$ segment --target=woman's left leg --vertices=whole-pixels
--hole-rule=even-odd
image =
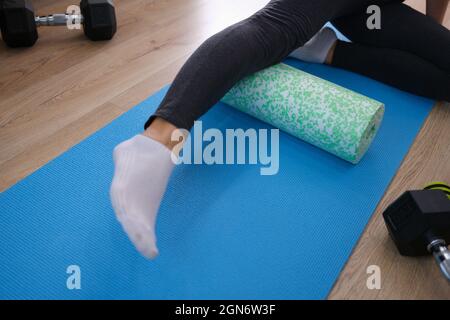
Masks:
[[[440,69],[433,64],[413,54],[401,50],[386,48],[380,48],[357,44],[338,41],[333,54],[331,65],[337,67],[367,76],[374,79],[411,93],[437,100],[450,101],[450,74]]]
[[[337,41],[331,60],[328,64],[362,74],[412,93],[438,100],[450,101],[450,31],[436,22],[432,19],[401,3],[392,3],[381,7],[381,30],[371,30],[366,27],[367,14],[352,15],[336,19],[332,22],[341,32],[353,41],[353,43]]]
[[[377,29],[371,30],[366,27],[368,15],[364,13],[345,16],[336,19],[332,21],[333,25],[353,42],[356,43],[373,47],[388,48],[404,51],[417,56],[433,64],[446,73],[450,73],[450,30],[441,25],[431,18],[421,13],[402,3],[394,3],[396,2],[381,6],[381,29]]]

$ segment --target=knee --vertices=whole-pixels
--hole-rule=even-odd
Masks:
[[[277,40],[284,39],[285,44],[290,45],[296,45],[295,49],[308,41],[316,31],[317,27],[312,23],[315,21],[314,17],[310,17],[310,12],[300,5],[295,6],[286,4],[287,1],[281,2],[281,4],[274,0],[274,4],[270,4],[249,18],[249,22],[259,29],[263,35],[268,38],[273,37],[273,40]]]
[[[277,62],[285,58],[288,54],[308,41],[320,28],[323,24],[309,17],[305,12],[310,12],[298,4],[305,2],[300,0],[290,1],[272,1],[262,9],[248,18],[226,29],[207,40],[203,45],[209,48],[220,49],[214,51],[223,53],[229,60],[234,56],[239,56],[240,62],[244,63],[247,58],[254,61],[260,61],[269,64]],[[237,51],[239,55],[233,55]]]
[[[265,17],[254,15],[238,23],[227,28],[213,36],[203,43],[202,48],[208,48],[209,54],[215,54],[220,55],[230,61],[234,62],[241,65],[245,65],[247,61],[265,61],[274,56],[281,48],[286,46],[286,35],[281,32],[274,24]]]
[[[301,10],[287,10],[290,8],[280,8],[271,6],[267,6],[248,19],[241,35],[248,37],[248,41],[255,41],[259,47],[263,49],[266,57],[269,56],[275,59],[283,59],[291,52],[304,44],[319,30],[322,25],[315,26],[312,19],[305,13]]]

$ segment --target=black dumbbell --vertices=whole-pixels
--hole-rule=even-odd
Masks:
[[[405,192],[402,196],[389,206],[383,214],[388,231],[396,246],[400,254],[406,256],[422,256],[432,253],[444,276],[450,281],[450,251],[447,246],[450,242],[450,187],[443,183],[433,183],[423,190],[409,191]]]
[[[90,39],[94,41],[105,40],[110,40],[114,35],[117,28],[114,3],[110,0],[81,0],[80,5],[81,14],[57,14],[35,17],[33,8],[30,0],[0,0],[0,27],[3,39],[9,47],[26,47],[34,45],[38,37],[37,27],[42,26],[64,26],[75,21],[83,24],[84,33]]]

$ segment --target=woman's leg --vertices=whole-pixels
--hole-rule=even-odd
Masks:
[[[360,44],[376,47],[396,49],[413,54],[433,64],[438,68],[447,73],[450,73],[450,30],[441,25],[429,17],[421,13],[402,3],[391,3],[381,7],[381,30],[369,30],[366,26],[367,14],[357,14],[341,17],[332,21],[333,25],[353,42]]]
[[[156,117],[162,118],[179,128],[190,129],[193,123],[228,92],[235,83],[246,76],[281,61],[293,50],[307,42],[328,21],[340,16],[363,11],[368,4],[383,4],[392,2],[392,0],[289,0],[272,0],[267,6],[249,18],[226,29],[210,38],[195,52],[181,69],[156,113],[145,124],[146,129]]]
[[[352,71],[364,75],[408,92],[437,100],[450,101],[450,74],[440,69],[430,62],[410,53],[396,49],[384,48],[380,48],[357,44],[338,41],[333,54],[331,65],[337,67]]]
[[[362,74],[409,92],[434,99],[450,101],[450,31],[436,22],[432,19],[401,3],[393,3],[381,7],[381,30],[369,30],[366,26],[367,15],[359,14],[338,18],[332,22],[341,32],[355,43],[349,43],[338,41],[334,49],[331,65]]]
[[[272,0],[267,6],[249,18],[226,29],[207,40],[188,60],[178,74],[156,113],[147,122],[145,135],[152,139],[139,135],[117,146],[114,151],[115,172],[111,190],[111,200],[118,218],[134,244],[143,255],[151,258],[157,254],[156,240],[154,229],[158,208],[173,166],[170,159],[170,151],[161,144],[171,147],[171,134],[176,128],[190,129],[194,122],[219,100],[237,81],[250,74],[281,61],[294,49],[304,44],[328,21],[340,16],[363,10],[366,5],[374,3],[387,3],[393,0]]]

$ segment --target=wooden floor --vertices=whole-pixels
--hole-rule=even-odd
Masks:
[[[70,32],[62,28],[40,29],[40,40],[33,48],[14,50],[0,44],[0,191],[4,190],[116,118],[172,80],[178,69],[197,46],[209,36],[229,25],[249,15],[264,5],[268,0],[116,0],[119,29],[115,38],[111,42],[97,43],[86,41],[81,32],[74,31]],[[400,298],[411,299],[450,298],[450,287],[440,275],[431,258],[412,259],[399,256],[388,237],[380,215],[384,208],[406,189],[420,188],[430,180],[450,180],[450,105],[438,104],[426,122],[416,141],[391,184],[330,295],[332,299]],[[58,0],[34,0],[37,15],[61,11],[74,1]],[[382,289],[371,291],[366,288],[366,268],[370,265],[380,265],[382,276]],[[423,11],[424,4],[418,0],[409,2]],[[446,26],[450,27],[450,15],[447,13]]]

